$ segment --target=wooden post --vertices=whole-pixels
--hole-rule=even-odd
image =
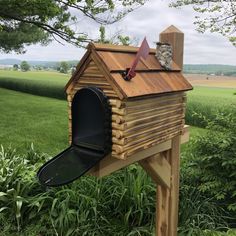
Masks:
[[[169,151],[159,154],[161,155],[165,155],[165,157],[169,163],[171,167],[170,189],[165,186],[157,183],[157,192],[156,215],[156,236],[177,236],[178,218],[179,193],[179,175],[180,153],[180,136],[177,136],[172,139],[172,143],[171,148]]]
[[[156,196],[156,236],[169,236],[169,209],[170,193],[170,189],[171,185],[169,188],[156,182],[157,183]],[[166,161],[170,161],[167,158],[170,151],[169,150],[161,153],[160,154]],[[170,176],[170,180],[171,182],[171,178]]]
[[[182,71],[183,67],[183,60],[184,42],[184,33],[182,33],[179,29],[172,25],[171,26],[167,28],[167,29],[160,33],[159,38],[160,42],[164,43],[168,43],[172,45],[173,55],[173,59],[175,63],[179,66]]]
[[[180,140],[180,136],[177,136],[172,139],[172,147],[169,153],[170,153],[169,157],[169,162],[171,166],[171,186],[170,190],[169,207],[169,236],[177,236],[178,218],[179,195],[179,181],[180,161],[180,144],[181,144]]]

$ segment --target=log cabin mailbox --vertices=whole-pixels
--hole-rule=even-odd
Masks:
[[[160,42],[155,49],[150,49],[145,39],[140,48],[125,46],[105,45],[92,43],[88,45],[87,51],[79,63],[75,72],[66,86],[67,95],[69,106],[69,137],[71,146],[41,167],[38,173],[40,182],[48,186],[57,186],[69,183],[87,172],[98,177],[102,177],[131,164],[137,162],[142,166],[157,184],[157,200],[156,235],[177,235],[179,176],[179,160],[180,144],[188,140],[188,131],[184,124],[186,96],[184,92],[193,89],[181,72],[183,64],[183,47],[184,35],[175,26],[171,26],[160,34]]]

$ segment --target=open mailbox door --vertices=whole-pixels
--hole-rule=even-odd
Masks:
[[[64,185],[70,183],[84,174],[93,167],[111,151],[112,140],[111,137],[111,111],[108,99],[104,93],[99,89],[95,87],[87,87],[79,90],[74,96],[72,103],[72,142],[71,146],[44,164],[39,170],[37,174],[40,183],[46,186],[52,187]]]

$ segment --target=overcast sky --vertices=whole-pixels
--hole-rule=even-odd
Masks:
[[[177,9],[168,8],[168,1],[151,0],[145,4],[145,5],[131,13],[121,21],[112,25],[107,28],[107,35],[113,35],[115,32],[120,31],[124,34],[136,38],[140,44],[145,35],[151,47],[155,47],[154,42],[158,41],[158,37],[159,33],[172,24],[185,33],[185,41],[184,64],[227,64],[236,65],[236,47],[233,47],[232,44],[227,41],[227,39],[220,35],[215,33],[210,33],[200,34],[195,31],[193,23],[194,19],[194,13],[191,8]],[[8,54],[1,54],[0,59],[7,58],[15,58],[23,60],[53,60],[57,61],[68,60],[79,60],[83,54],[85,50],[66,44],[64,46],[56,42],[54,42],[45,47],[38,45],[34,45],[27,47],[27,51],[24,55]],[[91,21],[84,18],[80,22],[81,31],[85,31],[94,36],[98,34],[99,25]]]

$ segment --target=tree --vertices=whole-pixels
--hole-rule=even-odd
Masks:
[[[26,61],[22,61],[20,65],[21,70],[25,72],[30,70],[30,66]]]
[[[100,35],[98,40],[95,42],[106,44],[110,44],[123,45],[127,46],[133,44],[137,44],[136,40],[131,40],[129,36],[125,36],[121,35],[121,32],[116,32],[111,38],[110,36],[108,40],[106,37],[106,31],[104,26],[102,25],[101,24],[99,31],[100,31]]]
[[[206,32],[208,30],[211,32],[217,32],[228,38],[231,43],[236,46],[236,0],[223,0],[225,1],[219,0],[172,0],[171,7],[179,8],[185,6],[192,6],[194,11],[199,14],[195,16],[195,20],[194,24],[197,26],[197,30],[202,33]]]
[[[17,71],[19,68],[18,64],[14,64],[13,66],[13,70]]]
[[[77,32],[76,28],[79,28],[79,19],[84,16],[93,20],[101,24],[109,24],[119,20],[131,11],[144,4],[147,0],[75,0],[43,0],[45,1],[29,0],[20,1],[18,0],[0,0],[0,50],[6,52],[14,51],[20,53],[24,52],[24,47],[31,44],[40,43],[44,45],[48,43],[53,39],[62,42],[63,40],[82,47],[92,39],[88,36],[86,32]]]
[[[62,73],[67,73],[69,69],[69,66],[67,62],[63,61],[60,63],[60,70],[58,70]]]

